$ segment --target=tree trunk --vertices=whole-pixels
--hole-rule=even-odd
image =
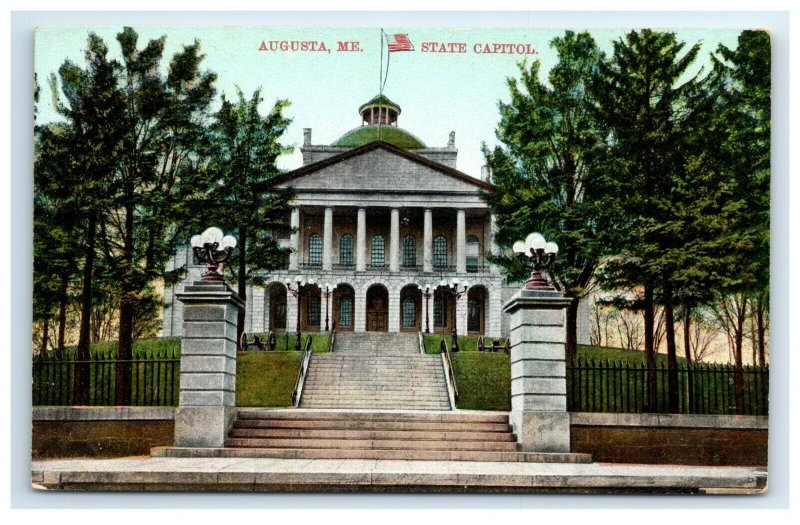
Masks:
[[[121,283],[121,294],[119,312],[119,328],[115,382],[115,404],[119,406],[129,406],[131,402],[132,370],[131,364],[132,354],[132,342],[134,307],[133,303],[136,291],[133,281],[133,270],[134,250],[133,240],[134,230],[132,193],[125,198],[126,206],[124,244],[122,258],[122,273],[124,277]]]
[[[566,336],[565,355],[568,366],[571,366],[574,362],[577,355],[577,319],[579,300],[576,298],[572,298],[570,305],[566,308]]]
[[[246,253],[248,237],[246,227],[240,227],[238,244],[239,252],[238,261],[237,284],[238,289],[237,293],[240,299],[244,304],[246,308],[239,308],[237,316],[237,343],[240,341],[245,327],[245,319],[247,304],[246,267]]]
[[[668,375],[668,407],[669,413],[679,413],[678,369],[675,334],[674,311],[671,293],[671,285],[667,284],[665,291],[665,302],[664,306],[667,347]]]
[[[763,367],[766,366],[765,334],[766,330],[765,319],[765,315],[766,301],[763,293],[758,295],[757,302],[757,321],[758,343],[758,354],[759,366]]]
[[[68,293],[69,275],[65,272],[61,277],[59,296],[58,334],[57,347],[57,351],[60,355],[63,353],[65,345],[66,319],[67,315],[66,313],[68,300]]]
[[[654,335],[653,331],[654,317],[653,292],[652,285],[645,283],[644,290],[644,298],[643,313],[645,334],[644,341],[645,346],[644,351],[645,362],[647,370],[646,381],[646,412],[654,412],[657,410],[656,395],[656,377],[654,347]]]
[[[43,330],[42,337],[40,345],[40,355],[46,355],[48,352],[49,327],[49,318],[45,318],[43,321]]]
[[[734,380],[736,404],[736,411],[737,415],[744,415],[744,383],[742,358],[743,348],[743,329],[746,316],[747,296],[741,295],[741,305],[737,313],[734,347],[734,357],[735,365]]]
[[[90,213],[87,223],[86,238],[86,246],[84,262],[81,303],[81,313],[79,331],[79,338],[75,365],[74,394],[73,405],[84,406],[89,404],[90,347],[91,343],[91,317],[93,294],[93,273],[95,257],[96,219],[95,213]]]
[[[694,393],[691,344],[690,334],[691,324],[691,306],[687,304],[685,307],[684,326],[684,350],[687,367],[687,406],[689,414],[694,412]]]

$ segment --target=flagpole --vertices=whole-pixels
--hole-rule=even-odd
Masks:
[[[379,84],[379,95],[378,118],[378,140],[381,140],[381,130],[382,120],[381,109],[380,101],[382,97],[383,83],[383,48],[384,32],[382,28],[380,30],[381,35],[380,52],[380,61]],[[387,58],[388,61],[388,55]]]

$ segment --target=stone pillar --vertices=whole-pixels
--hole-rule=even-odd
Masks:
[[[423,250],[423,272],[433,272],[433,261],[432,244],[433,240],[432,221],[432,210],[428,208],[424,210],[424,227]]]
[[[468,297],[466,293],[460,297],[456,303],[455,310],[455,322],[457,333],[460,335],[467,335],[467,321]]]
[[[294,294],[287,291],[286,322],[286,332],[292,334],[296,333],[297,319],[297,310],[299,298]]]
[[[400,332],[400,289],[389,288],[388,293],[388,332]]]
[[[358,208],[357,213],[356,251],[356,271],[360,271],[362,272],[366,270],[366,256],[367,252],[366,243],[366,208]]]
[[[323,243],[323,248],[322,271],[332,271],[332,257],[333,235],[333,207],[326,207],[324,211]]]
[[[400,241],[399,221],[400,217],[399,209],[391,208],[390,225],[389,268],[390,272],[399,272]]]
[[[354,332],[366,332],[366,289],[362,290],[355,288],[354,307]]]
[[[300,211],[298,207],[295,207],[291,209],[290,226],[293,230],[290,236],[290,247],[292,250],[289,261],[289,271],[298,271],[299,256],[300,216]]]
[[[466,272],[466,234],[465,211],[464,209],[457,210],[456,239],[456,272],[460,274]]]
[[[238,309],[245,307],[234,291],[225,284],[210,284],[196,281],[191,285],[187,285],[178,298],[184,305],[184,315],[181,348],[180,389],[179,403],[175,416],[174,446],[179,447],[191,447],[214,448],[222,447],[236,415],[235,396],[237,346],[236,339]]]
[[[511,368],[511,422],[521,447],[524,451],[562,453],[570,451],[570,430],[569,415],[566,408],[566,378],[565,345],[566,337],[565,310],[571,301],[555,290],[534,290],[522,289],[505,304],[504,312],[510,316]]]

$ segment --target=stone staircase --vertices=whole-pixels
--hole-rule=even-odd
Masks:
[[[450,401],[440,356],[420,354],[417,334],[391,333],[343,333],[336,334],[334,353],[314,355],[311,359],[300,402],[300,408],[319,409],[341,409],[451,410]]]
[[[153,450],[153,456],[182,457],[242,457],[253,458],[398,460],[590,463],[591,456],[583,454],[533,453],[519,451],[507,414],[500,413],[420,412],[376,412],[358,411],[240,409],[224,448],[211,449],[166,447]]]

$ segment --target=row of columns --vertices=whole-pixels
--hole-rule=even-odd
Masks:
[[[389,271],[396,272],[400,270],[400,208],[390,208]],[[356,242],[356,271],[366,271],[367,260],[366,208],[358,208],[357,213]],[[322,271],[332,271],[333,253],[333,207],[325,207],[324,211]],[[458,209],[456,224],[456,273],[466,273],[466,215],[464,209]],[[433,223],[432,212],[431,208],[424,208],[423,238],[423,272],[433,272]],[[300,209],[296,207],[291,210],[290,225],[293,231],[290,237],[290,245],[292,252],[290,259],[289,270],[294,271],[298,270],[300,259]],[[494,249],[494,235],[492,235],[492,246]]]

